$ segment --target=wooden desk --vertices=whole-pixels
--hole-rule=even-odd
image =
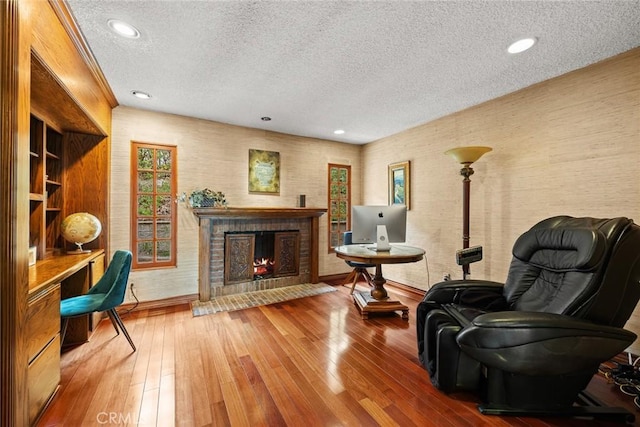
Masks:
[[[104,273],[104,250],[95,250],[89,254],[51,255],[29,267],[29,289],[26,328],[28,339],[28,349],[29,361],[27,379],[29,423],[33,424],[52,398],[60,382],[60,351],[61,347],[60,336],[60,299],[85,293]],[[72,319],[73,327],[70,320],[65,343],[79,343],[87,341],[93,328],[97,325],[89,315]]]
[[[375,275],[373,279],[374,287],[370,292],[353,292],[354,301],[360,309],[362,318],[367,319],[370,312],[387,312],[402,311],[402,319],[408,319],[409,312],[409,308],[399,301],[390,299],[384,285],[386,282],[382,274],[382,264],[388,264],[407,263],[420,261],[423,257],[425,253],[424,249],[402,245],[391,245],[391,250],[378,252],[367,248],[371,245],[354,244],[339,246],[335,248],[336,255],[340,258],[350,261],[368,264],[375,264],[376,268]]]
[[[37,261],[35,265],[29,267],[29,297],[43,288],[53,283],[59,283],[66,279],[87,266],[92,262],[96,262],[101,257],[104,262],[104,250],[98,249],[88,253],[66,255],[68,254],[51,255],[41,260]]]

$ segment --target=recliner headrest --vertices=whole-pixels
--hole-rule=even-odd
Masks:
[[[547,229],[531,229],[519,237],[513,247],[513,256],[524,262],[546,269],[559,271],[564,270],[591,270],[599,264],[605,252],[606,240],[604,235],[596,229],[586,228],[567,228],[559,227]]]

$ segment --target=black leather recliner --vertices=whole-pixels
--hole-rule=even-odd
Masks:
[[[418,306],[416,319],[419,358],[436,387],[445,392],[468,390],[481,394],[480,411],[487,414],[540,415],[593,415],[610,412],[573,404],[585,396],[584,390],[600,365],[626,349],[636,338],[635,334],[622,328],[640,299],[640,227],[627,218],[600,219],[559,216],[541,221],[517,239],[513,248],[513,256],[505,284],[480,280],[461,280],[440,282],[432,287]],[[626,421],[634,416],[625,412]]]

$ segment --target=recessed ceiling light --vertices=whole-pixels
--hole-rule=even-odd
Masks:
[[[537,39],[535,38],[523,38],[511,44],[507,49],[509,53],[514,54],[523,52],[529,49],[536,43]]]
[[[334,134],[338,135],[341,135],[345,133],[345,131],[341,129],[337,129],[339,130],[335,130],[334,133]]]
[[[272,117],[265,116],[261,117],[261,120],[264,121],[269,121],[273,120],[270,118]]]
[[[107,23],[112,30],[118,34],[125,37],[130,38],[140,38],[140,32],[136,28],[129,24],[125,22],[118,20],[114,19],[110,19]]]
[[[151,95],[142,91],[132,90],[131,93],[134,96],[138,98],[147,100],[151,98]]]

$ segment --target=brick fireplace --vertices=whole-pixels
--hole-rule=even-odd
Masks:
[[[317,283],[319,279],[318,267],[319,217],[325,213],[327,209],[309,208],[194,208],[194,213],[199,219],[199,301],[208,301],[211,297],[245,292],[262,289],[269,289],[303,283]],[[262,279],[253,277],[254,246],[255,236],[265,233],[273,234],[276,242],[274,249],[277,260],[276,274],[271,274]]]

